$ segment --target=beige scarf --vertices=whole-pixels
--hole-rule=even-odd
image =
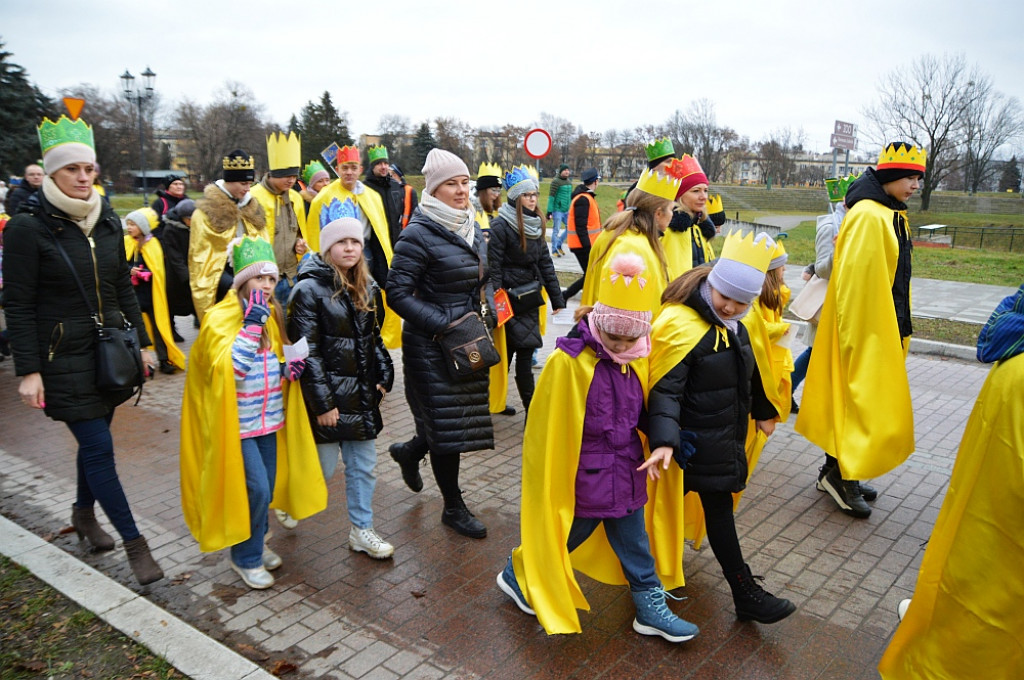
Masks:
[[[99,219],[103,206],[101,197],[95,190],[91,191],[89,198],[85,200],[73,198],[63,193],[50,176],[45,176],[42,185],[42,191],[47,201],[77,224],[86,236],[90,237],[94,227]]]

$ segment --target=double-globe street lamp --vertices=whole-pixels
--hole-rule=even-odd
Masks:
[[[127,101],[136,104],[138,113],[140,156],[140,165],[144,205],[148,204],[143,118],[143,109],[144,103],[152,99],[154,94],[153,84],[156,74],[147,66],[146,70],[141,73],[143,80],[143,88],[135,89],[135,77],[126,69],[125,73],[119,77],[123,84],[124,95]]]

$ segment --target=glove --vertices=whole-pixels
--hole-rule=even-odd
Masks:
[[[689,214],[680,210],[673,213],[669,226],[670,229],[677,232],[686,232],[693,224],[692,219]]]
[[[685,470],[689,460],[696,451],[695,442],[697,438],[697,433],[681,429],[679,446],[677,452],[673,454],[674,459],[681,469]]]
[[[263,327],[269,318],[270,310],[266,303],[265,293],[260,289],[255,289],[250,292],[248,304],[246,308],[243,323],[244,326],[256,326]]]
[[[293,382],[298,381],[306,366],[306,362],[302,359],[296,359],[288,362],[284,365],[284,374],[287,379]]]
[[[547,212],[546,215],[546,219],[550,221],[552,218],[552,214],[551,212]]]
[[[724,210],[716,213],[709,214],[709,219],[711,220],[715,227],[720,227],[725,224],[726,218],[726,214]]]

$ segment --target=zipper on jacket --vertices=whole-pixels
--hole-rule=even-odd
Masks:
[[[99,321],[102,325],[104,318],[101,293],[100,292],[100,283],[98,277],[98,266],[95,253],[95,244],[93,238],[87,235],[87,239],[90,246],[90,253],[92,258],[94,279],[98,305],[98,311]]]
[[[63,337],[63,322],[58,322],[52,330],[48,352],[48,361],[52,362],[54,359],[56,351]]]

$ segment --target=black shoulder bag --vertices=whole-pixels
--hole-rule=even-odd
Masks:
[[[482,258],[478,264],[479,268],[480,294],[480,312],[470,312],[450,323],[442,332],[435,336],[446,357],[446,367],[451,378],[458,380],[487,369],[499,363],[500,358],[483,318],[489,315],[484,292],[487,283],[483,278]]]
[[[137,330],[122,314],[122,328],[103,327],[102,317],[91,305],[82,283],[69,257],[55,235],[50,232],[56,246],[75,280],[96,327],[95,370],[97,389],[114,407],[137,395],[135,405],[139,402],[143,391],[144,373],[140,343]],[[94,268],[97,296],[102,307],[97,273]]]

